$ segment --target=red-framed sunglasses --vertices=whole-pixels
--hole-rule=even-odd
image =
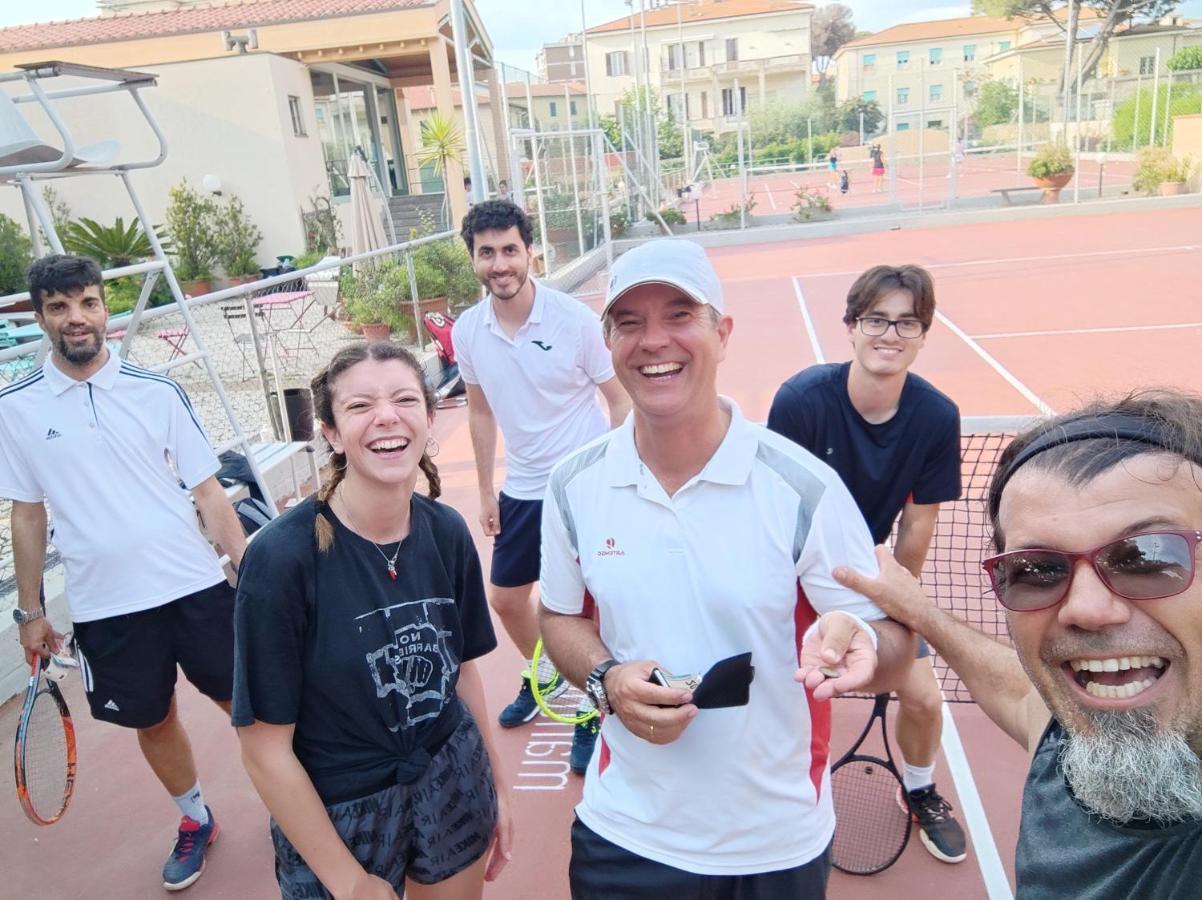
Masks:
[[[995,594],[1002,605],[1011,611],[1035,611],[1055,606],[1068,594],[1078,562],[1087,562],[1112,592],[1126,599],[1139,601],[1163,599],[1185,592],[1194,581],[1196,548],[1202,541],[1202,531],[1162,530],[1133,534],[1083,552],[1073,552],[1033,548],[1016,550],[984,559],[982,565],[989,577]]]

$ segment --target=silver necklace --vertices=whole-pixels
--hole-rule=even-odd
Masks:
[[[397,543],[396,550],[390,558],[379,545],[370,539],[364,537],[360,529],[358,529],[350,515],[348,504],[343,499],[344,511],[348,522],[353,530],[375,547],[385,561],[389,577],[394,581],[397,579],[396,561],[403,543],[403,539]]]

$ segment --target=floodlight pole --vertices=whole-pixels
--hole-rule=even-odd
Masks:
[[[1068,0],[1068,16],[1066,25],[1065,40],[1066,48],[1062,75],[1063,91],[1062,103],[1063,107],[1063,122],[1062,143],[1067,143],[1067,136],[1069,117],[1069,102],[1072,88],[1071,71],[1072,58],[1075,48],[1076,29],[1078,20],[1078,14],[1079,0]]]
[[[1150,119],[1149,146],[1155,146],[1156,142],[1157,128],[1158,94],[1159,90],[1160,68],[1160,48],[1157,48],[1155,53],[1154,62],[1154,69],[1152,107]]]
[[[477,116],[472,54],[467,41],[466,24],[462,0],[450,0],[451,24],[465,124],[465,142],[467,147],[470,177],[472,182],[471,197],[473,203],[485,200],[486,177],[482,163],[478,138],[479,130]]]
[[[1018,87],[1019,91],[1018,106],[1018,113],[1019,119],[1018,124],[1016,156],[1016,174],[1021,174],[1024,143],[1025,109],[1025,82],[1023,76],[1023,61],[1020,53],[1018,57]]]
[[[589,123],[590,130],[597,128],[597,123],[594,105],[594,99],[591,90],[590,68],[589,64],[587,34],[587,25],[585,19],[585,1],[581,0],[581,42],[584,65],[585,88],[587,97],[586,101],[588,105]]]
[[[1074,134],[1075,144],[1073,203],[1079,202],[1081,174],[1080,164],[1081,160],[1081,149],[1082,137],[1081,133],[1082,111],[1082,54],[1078,52],[1077,57],[1076,97],[1076,125]]]

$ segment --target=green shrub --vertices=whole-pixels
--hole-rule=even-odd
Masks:
[[[61,230],[61,239],[66,251],[73,254],[91,257],[104,269],[126,266],[153,257],[153,249],[138,220],[134,219],[126,226],[122,218],[118,217],[112,226],[104,226],[94,220],[85,217],[69,222]]]
[[[1179,160],[1166,148],[1151,146],[1141,150],[1138,157],[1138,165],[1133,181],[1133,188],[1148,195],[1155,195],[1163,183],[1188,181],[1193,169],[1193,162],[1189,159]]]
[[[1165,65],[1171,71],[1191,71],[1202,70],[1202,44],[1183,48],[1172,55]]]
[[[1156,129],[1156,141],[1171,146],[1174,116],[1202,113],[1202,88],[1192,84],[1174,84],[1171,94],[1166,83],[1156,92],[1149,88],[1119,104],[1112,118],[1112,137],[1118,151],[1125,151],[1147,145],[1151,136],[1154,96],[1157,116]],[[1166,104],[1168,104],[1168,130],[1165,134]]]
[[[226,275],[230,277],[239,277],[259,274],[259,267],[256,254],[263,237],[261,232],[246,213],[242,199],[232,194],[216,212],[219,230],[218,251],[219,258]]]
[[[687,221],[686,217],[682,211],[673,207],[667,207],[658,211],[658,218],[655,212],[648,211],[645,216],[648,221],[657,222],[661,219],[669,226],[680,225],[684,225]]]
[[[26,272],[32,261],[32,242],[16,221],[0,213],[0,296],[22,292],[27,288]]]
[[[792,207],[800,221],[808,221],[818,214],[832,212],[833,208],[829,198],[825,191],[818,189],[810,189],[803,187],[797,190],[795,194],[795,201]]]
[[[626,234],[630,226],[630,221],[629,216],[625,208],[619,208],[611,211],[609,220],[610,230],[610,234],[612,238],[620,238]]]
[[[1054,142],[1045,145],[1034,155],[1028,167],[1028,176],[1037,179],[1046,179],[1074,171],[1073,156],[1066,144]]]
[[[173,247],[175,274],[180,281],[204,280],[211,278],[220,248],[217,204],[211,199],[201,195],[191,187],[185,179],[170,189],[170,200],[166,213],[166,223]]]

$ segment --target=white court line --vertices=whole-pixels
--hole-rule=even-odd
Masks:
[[[1103,327],[1075,329],[1018,332],[993,333],[976,335],[972,337],[978,340],[982,339],[1089,334],[1112,333],[1122,333],[1142,331],[1176,330],[1202,327],[1202,322],[1130,326]]]
[[[824,355],[820,346],[801,286],[799,277],[793,275],[792,280],[795,293],[815,358],[817,363],[821,364],[826,362]]]
[[[1056,412],[990,354],[981,347],[976,341],[957,326],[942,312],[935,310],[935,317],[959,337],[1009,384],[1029,401],[1045,416],[1053,416]]]
[[[762,186],[766,192],[769,201],[773,210],[777,210],[778,208],[773,193],[769,185],[766,181],[762,182]]]
[[[1006,264],[1080,259],[1168,252],[1195,252],[1202,248],[1200,245],[1175,245],[1170,246],[1130,249],[1122,249],[1020,257],[983,259],[948,263],[932,263],[924,265],[927,270],[988,266]],[[806,278],[858,276],[864,270],[858,270],[806,273]]]
[[[972,838],[973,849],[989,900],[1012,900],[1013,896],[998,849],[949,705],[946,701],[943,705],[943,719],[942,748],[959,798],[961,811]]]

